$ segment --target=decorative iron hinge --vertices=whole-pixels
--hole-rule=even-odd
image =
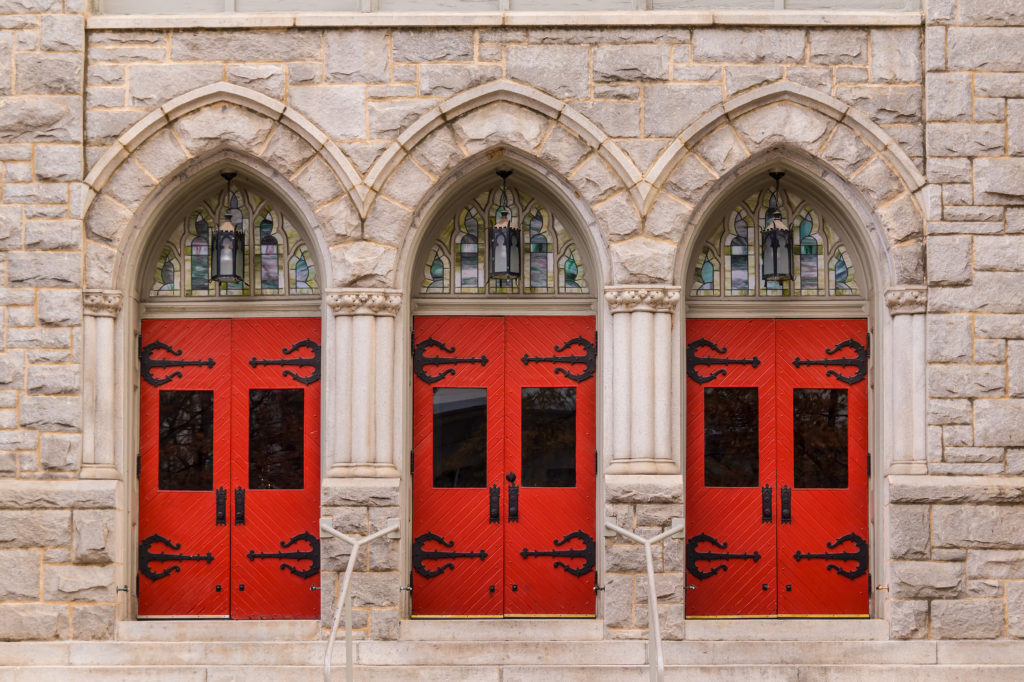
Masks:
[[[153,534],[141,541],[139,549],[139,572],[151,580],[156,581],[168,576],[173,572],[180,572],[180,566],[172,565],[159,572],[154,571],[149,565],[152,561],[160,562],[177,561],[204,561],[209,564],[215,559],[210,551],[204,555],[198,554],[192,555],[180,554],[155,553],[150,550],[154,544],[159,543],[173,550],[178,550],[182,547],[180,543],[174,543],[166,538],[157,534]]]
[[[846,348],[852,349],[856,354],[853,358],[829,358],[817,360],[803,360],[799,357],[795,358],[792,364],[798,368],[809,365],[816,365],[850,367],[856,368],[855,372],[849,376],[843,375],[831,368],[827,371],[825,376],[832,376],[844,383],[851,385],[858,383],[865,378],[867,370],[867,361],[868,353],[867,348],[854,339],[850,338],[839,343],[832,348],[825,348],[825,354],[832,355]]]
[[[869,358],[871,357],[871,334],[867,332],[866,337],[866,357]]]
[[[141,453],[137,454],[136,469],[136,478],[140,480],[141,474]]]
[[[424,545],[428,542],[433,541],[448,549],[454,547],[454,541],[449,542],[442,537],[431,532],[427,532],[415,538],[412,549],[412,566],[415,571],[425,578],[429,579],[439,576],[446,570],[454,570],[454,563],[449,561],[435,569],[428,569],[423,561],[430,560],[467,558],[478,558],[482,561],[488,557],[487,552],[483,549],[476,552],[467,552],[432,550],[425,550]]]
[[[561,367],[555,367],[554,374],[560,374],[579,383],[593,376],[596,370],[597,344],[595,334],[595,342],[593,343],[581,336],[570,339],[563,344],[554,346],[554,352],[564,352],[572,346],[578,346],[583,350],[583,355],[547,356],[531,356],[525,353],[522,358],[523,365],[527,365],[531,362],[576,365],[581,364],[585,366],[578,374]]]
[[[279,543],[282,549],[286,549],[301,540],[309,543],[310,549],[303,551],[280,552],[274,553],[258,553],[251,549],[246,556],[252,561],[259,559],[289,559],[297,561],[311,561],[310,565],[307,569],[301,570],[289,564],[283,562],[279,565],[281,570],[287,570],[299,577],[307,579],[316,575],[320,568],[320,541],[309,532],[305,531],[287,540]]]
[[[855,551],[838,552],[830,553],[805,553],[799,550],[793,555],[796,561],[815,559],[833,561],[856,561],[857,565],[851,570],[846,570],[833,563],[827,564],[827,570],[833,571],[846,578],[853,580],[867,573],[868,565],[868,546],[866,541],[855,533],[850,533],[826,544],[829,549],[835,549],[847,542],[851,542],[856,547]]]
[[[151,371],[156,368],[162,369],[171,367],[204,366],[211,369],[215,364],[212,357],[205,360],[183,360],[153,359],[154,351],[163,350],[173,356],[182,356],[182,350],[176,350],[158,339],[140,349],[141,376],[145,381],[153,386],[160,386],[184,375],[179,371],[174,371],[167,374],[162,378],[156,378]]]
[[[697,548],[703,541],[723,550],[727,549],[728,543],[719,541],[715,538],[705,533],[700,533],[686,542],[686,556],[685,561],[688,572],[700,581],[712,577],[718,573],[727,570],[728,566],[724,563],[704,571],[697,566],[698,561],[752,560],[755,564],[762,556],[757,552],[740,554],[710,551],[706,552],[698,552]]]
[[[872,457],[870,451],[867,454],[867,475],[869,479],[872,474]]]
[[[701,348],[710,348],[714,353],[724,354],[728,351],[726,347],[719,347],[714,343],[704,338],[700,338],[687,345],[686,352],[686,373],[693,380],[701,384],[709,382],[719,376],[727,373],[726,369],[717,369],[707,375],[702,375],[697,372],[696,365],[717,365],[748,364],[757,369],[761,362],[758,357],[736,359],[724,357],[719,358],[707,356],[697,356],[697,350]]]
[[[434,347],[445,353],[455,353],[455,346],[449,347],[436,339],[428,338],[416,345],[413,350],[413,365],[414,373],[423,381],[429,384],[436,383],[446,376],[455,374],[456,370],[452,368],[445,369],[436,375],[428,375],[424,367],[431,365],[453,365],[461,363],[471,363],[486,365],[488,361],[486,356],[462,358],[456,357],[426,356],[426,348]]]
[[[311,385],[320,379],[321,365],[321,346],[315,342],[307,338],[296,343],[289,348],[282,348],[282,354],[289,355],[296,352],[302,347],[311,351],[313,357],[303,358],[263,359],[251,358],[249,363],[251,367],[274,365],[280,366],[311,367],[313,371],[307,376],[302,376],[288,369],[282,370],[282,376],[290,377],[297,382],[307,385]]]
[[[415,466],[414,450],[411,448],[409,455],[409,469],[410,475],[413,475]]]
[[[520,554],[525,559],[531,557],[549,556],[560,559],[563,558],[568,560],[581,558],[585,560],[582,565],[576,568],[571,567],[562,561],[558,560],[554,561],[554,568],[560,568],[577,577],[581,577],[595,568],[595,551],[596,547],[594,539],[582,530],[578,530],[564,536],[561,540],[556,539],[552,540],[557,548],[564,545],[574,538],[582,541],[583,547],[578,549],[552,550],[531,550],[524,548]]]

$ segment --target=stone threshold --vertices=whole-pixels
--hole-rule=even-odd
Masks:
[[[368,27],[582,27],[608,28],[746,26],[759,27],[838,27],[847,26],[866,27],[921,26],[925,22],[921,11],[906,12],[884,11],[862,12],[787,10],[759,11],[701,11],[635,10],[631,11],[569,12],[422,12],[250,13],[100,15],[88,16],[86,26],[87,30],[144,30],[149,29],[334,27],[345,28]]]

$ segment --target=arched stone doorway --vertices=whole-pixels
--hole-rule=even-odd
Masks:
[[[488,161],[475,160],[461,181],[442,183],[411,267],[410,292],[413,334],[411,512],[412,616],[591,616],[596,613],[597,547],[598,338],[596,313],[601,271],[581,233],[577,216],[539,165],[517,155],[498,152]]]

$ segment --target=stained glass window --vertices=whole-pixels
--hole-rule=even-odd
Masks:
[[[732,209],[714,229],[695,259],[690,294],[697,297],[722,296],[809,296],[856,295],[860,292],[854,279],[854,269],[850,255],[822,214],[813,204],[792,192],[780,188],[777,196],[773,189],[766,189],[750,196]],[[791,227],[793,236],[793,279],[785,282],[764,282],[760,276],[761,227],[769,224],[776,209],[781,212],[783,220]]]
[[[495,225],[501,196],[500,185],[482,192],[453,216],[431,247],[424,263],[420,291],[425,294],[589,294],[585,268],[576,245],[557,216],[535,199],[520,191],[511,182],[507,188],[508,206],[513,224],[521,227],[521,277],[517,279],[489,278],[488,230]]]
[[[228,199],[223,189],[199,202],[171,235],[163,247],[154,266],[154,278],[148,294],[152,297],[191,297],[319,295],[316,269],[307,246],[289,220],[279,208],[255,192],[236,185]],[[245,248],[245,281],[238,283],[218,283],[212,280],[212,254],[213,232],[226,219],[244,232],[247,240]]]

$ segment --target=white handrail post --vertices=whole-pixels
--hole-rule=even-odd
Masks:
[[[630,540],[644,545],[648,582],[648,654],[651,682],[663,682],[664,674],[664,661],[660,630],[660,620],[657,608],[658,604],[653,563],[652,545],[682,532],[683,528],[679,526],[674,526],[663,532],[651,538],[644,538],[636,534],[621,528],[610,522],[606,522],[605,526],[616,533]]]

